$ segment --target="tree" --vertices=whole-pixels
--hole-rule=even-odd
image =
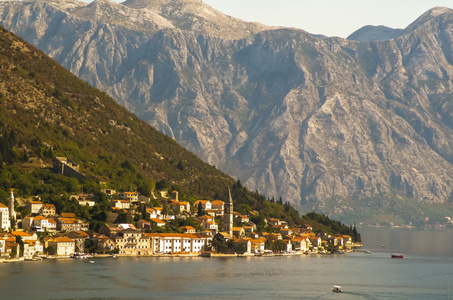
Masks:
[[[168,206],[167,205],[163,205],[161,213],[164,218],[168,217],[169,213],[170,215],[170,210]]]
[[[198,215],[199,217],[204,215],[204,212],[201,201],[198,203]]]
[[[272,250],[275,252],[282,252],[286,250],[287,248],[287,243],[282,240],[277,240],[272,243]]]

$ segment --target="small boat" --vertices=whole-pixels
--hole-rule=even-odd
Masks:
[[[341,293],[342,291],[342,287],[338,285],[334,285],[333,287],[332,285],[332,292],[337,293]]]
[[[366,254],[370,254],[372,252],[368,250],[365,251]]]
[[[71,254],[70,258],[79,259],[83,259],[87,258],[88,255],[85,253],[79,252],[81,253],[75,253]]]
[[[393,258],[404,258],[404,255],[400,253],[392,253],[391,256]]]
[[[91,263],[95,263],[95,261],[93,260],[88,261]]]

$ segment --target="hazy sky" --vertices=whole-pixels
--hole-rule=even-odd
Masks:
[[[206,3],[225,14],[248,21],[254,21],[269,25],[284,26],[300,28],[314,34],[323,34],[329,36],[335,36],[346,37],[356,30],[366,25],[383,25],[394,28],[404,28],[426,11],[436,6],[441,6],[453,8],[453,0],[277,0],[202,0]],[[119,3],[123,0],[114,0]]]

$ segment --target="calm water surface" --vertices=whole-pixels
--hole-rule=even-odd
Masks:
[[[0,264],[0,299],[172,299],[176,298],[195,299],[447,299],[446,274],[450,277],[453,285],[453,231],[438,231],[434,232],[403,229],[361,229],[365,249],[371,249],[372,254],[358,253],[351,253],[344,255],[326,255],[258,257],[240,258],[145,258],[95,259],[94,265],[85,260],[46,260],[38,262],[31,262]],[[343,285],[344,294],[334,294],[329,290],[333,284]],[[390,252],[403,252],[407,258],[403,259],[390,259]]]

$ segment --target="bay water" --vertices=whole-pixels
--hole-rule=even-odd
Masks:
[[[362,252],[333,255],[277,256],[270,257],[186,258],[179,257],[170,258],[95,258],[95,264],[88,260],[50,259],[36,262],[0,263],[0,299],[112,299],[116,300],[129,299],[201,299],[448,299],[447,274],[453,280],[453,232],[445,230],[441,231],[425,231],[397,228],[362,228],[361,232],[365,250],[371,250],[369,254]],[[344,293],[339,294],[330,292],[332,285],[342,285]],[[392,259],[389,254],[393,252],[399,252],[405,255],[405,259]]]

